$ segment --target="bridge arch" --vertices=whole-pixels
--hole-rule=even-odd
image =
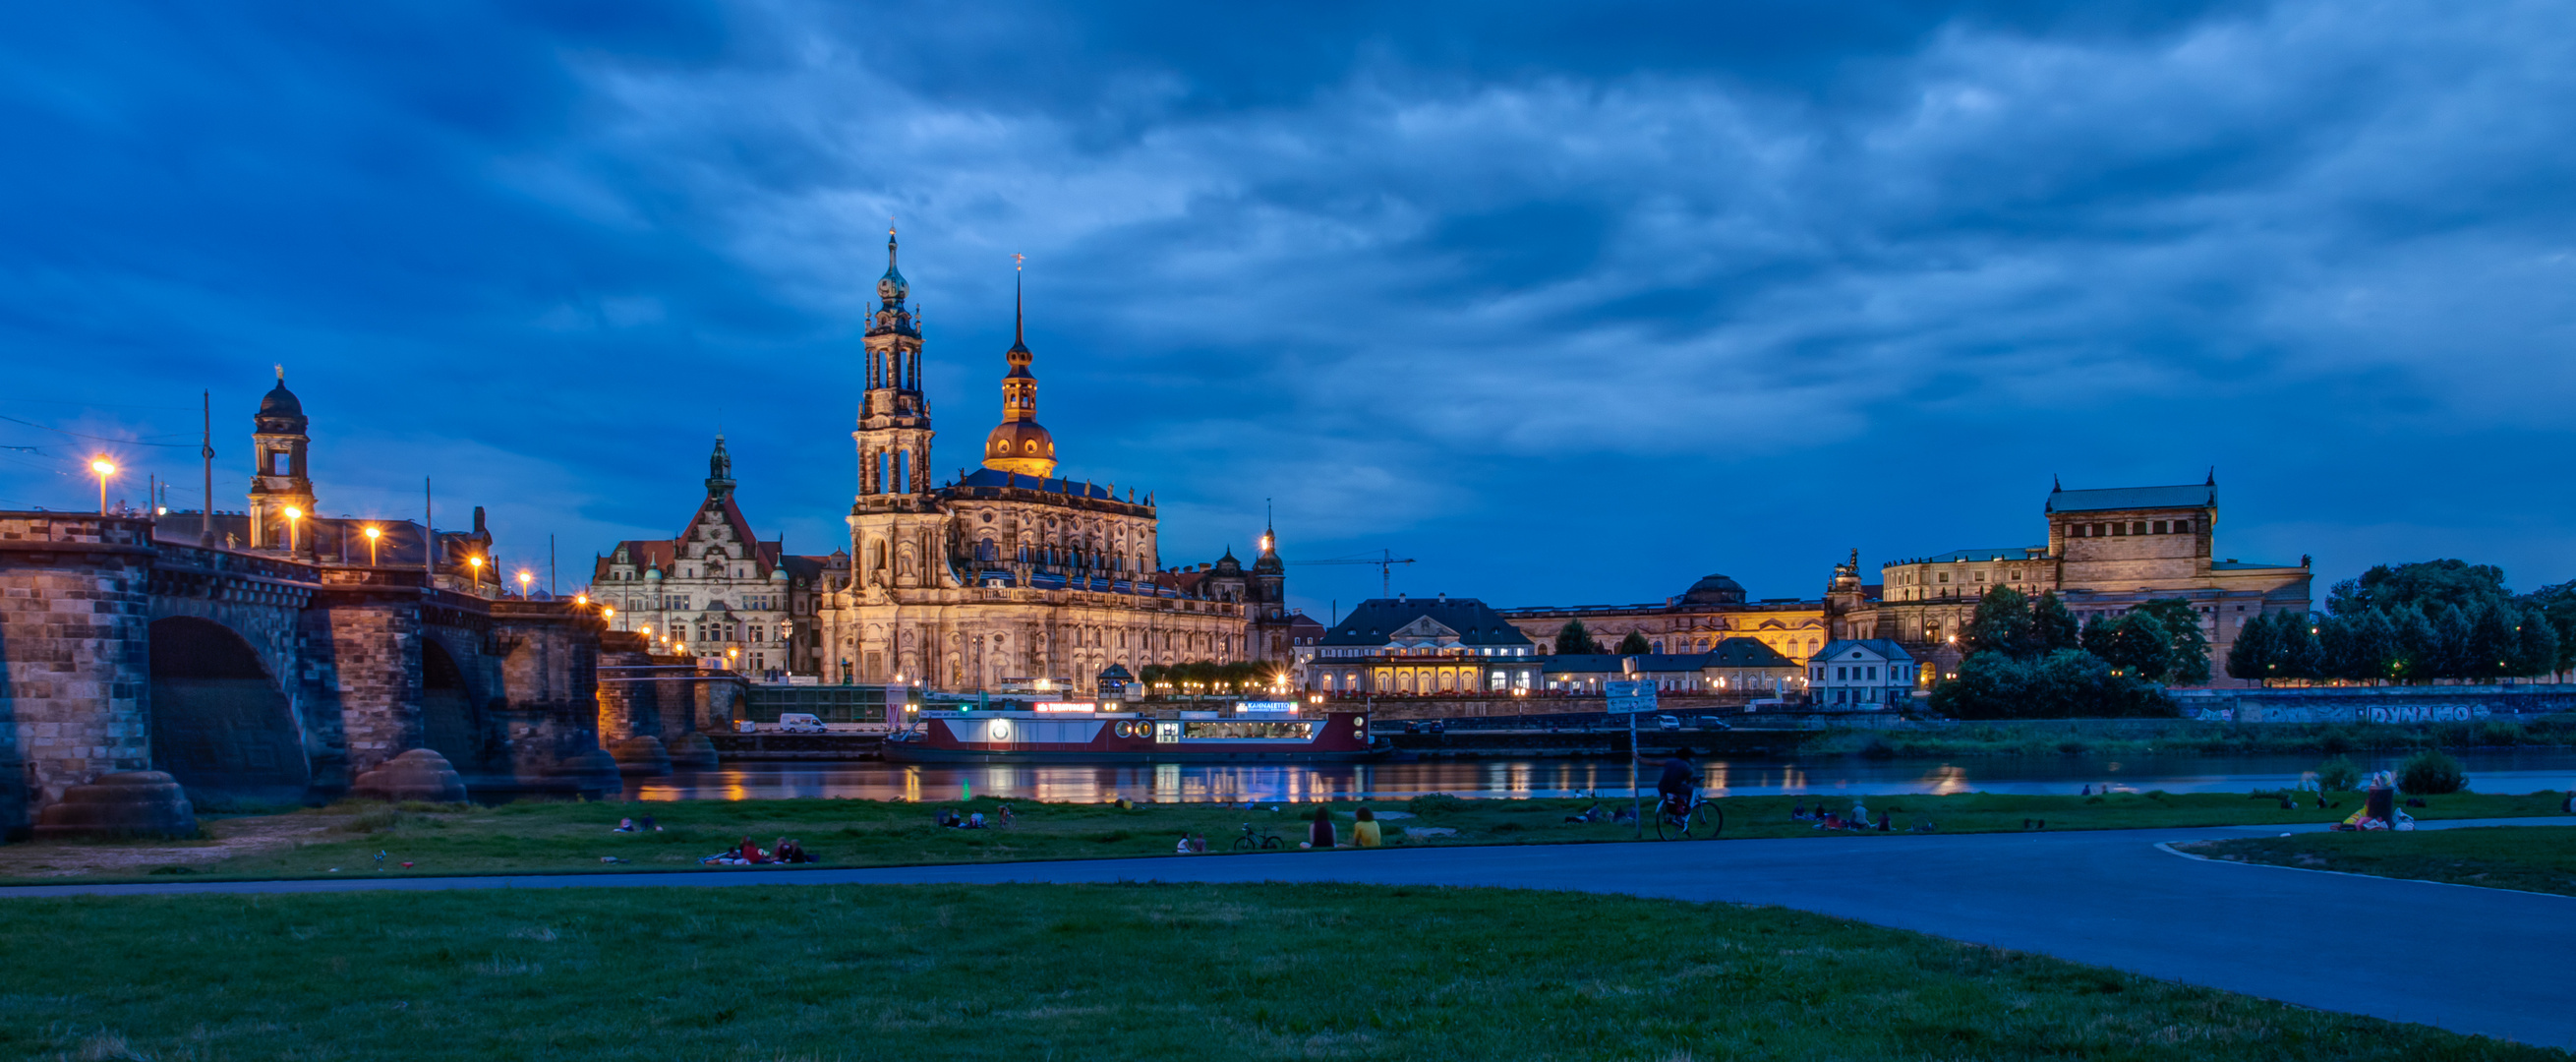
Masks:
[[[488,747],[469,679],[453,654],[435,637],[424,637],[421,642],[421,713],[423,745],[445,756],[457,769],[470,772],[484,768]]]
[[[303,733],[288,697],[255,648],[242,635],[216,621],[190,616],[174,616],[153,621],[149,627],[151,747],[155,766],[172,774],[202,807],[250,802],[284,803],[302,800],[312,782],[312,768]]]

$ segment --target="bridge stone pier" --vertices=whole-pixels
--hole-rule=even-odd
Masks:
[[[615,769],[600,746],[599,651],[604,624],[593,610],[568,601],[492,599],[417,568],[379,567],[155,541],[150,518],[0,511],[0,831],[20,836],[65,789],[117,771],[162,770],[176,777],[199,808],[317,801],[343,793],[354,776],[412,748],[430,748],[449,758],[474,792],[587,792],[615,785]]]

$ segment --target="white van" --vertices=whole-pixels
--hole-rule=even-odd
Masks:
[[[825,733],[827,729],[823,722],[814,714],[789,712],[781,714],[776,729],[783,733]]]
[[[1682,729],[1680,721],[1677,717],[1670,715],[1659,715],[1654,718],[1658,729],[1662,731],[1678,731]]]

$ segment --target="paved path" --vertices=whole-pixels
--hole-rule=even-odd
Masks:
[[[1076,882],[1337,882],[1525,887],[1786,906],[1978,943],[2040,953],[2319,1008],[2366,1014],[2563,1048],[2576,1047],[2576,1009],[2567,996],[2576,950],[2576,898],[2185,859],[2156,847],[2167,842],[2283,832],[2266,827],[1939,836],[1911,835],[1689,843],[1402,849],[1187,859],[1166,858],[854,870],[738,871],[672,874],[319,880],[0,888],[0,898],[74,894],[287,893],[397,889],[647,887],[776,884]],[[2567,825],[2558,819],[2427,822],[2425,827]]]

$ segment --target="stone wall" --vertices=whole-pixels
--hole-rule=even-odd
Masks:
[[[14,831],[30,823],[35,809],[100,774],[149,767],[148,672],[144,630],[149,620],[149,526],[146,520],[46,514],[0,514],[0,772],[0,828]]]

